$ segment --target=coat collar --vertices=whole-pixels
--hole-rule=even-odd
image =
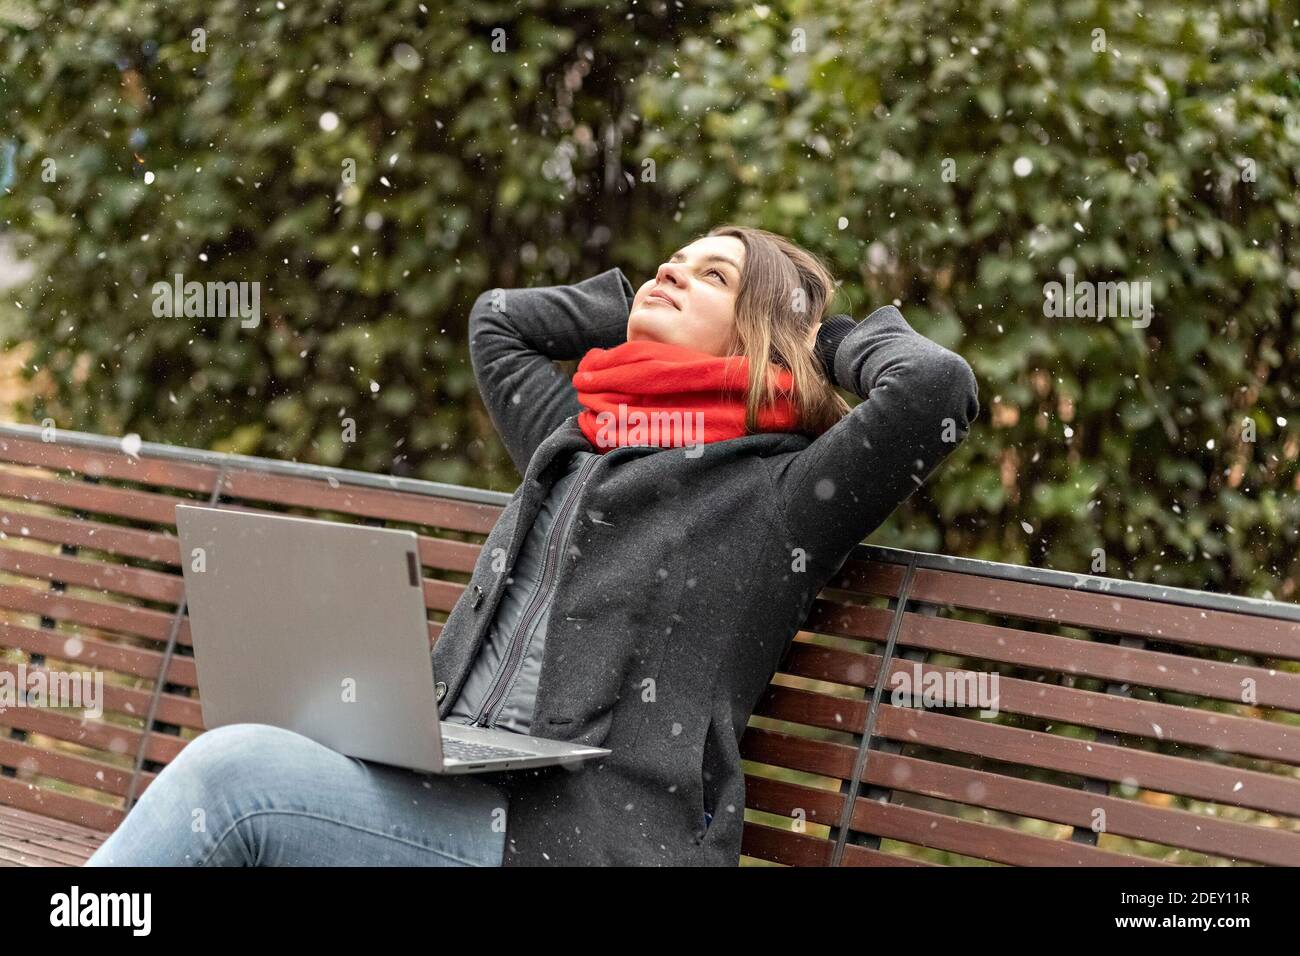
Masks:
[[[557,459],[564,460],[577,451],[596,451],[577,424],[578,416],[575,414],[570,416],[537,446],[529,462],[524,477],[524,484],[541,483],[541,474]]]
[[[573,414],[567,418],[537,446],[524,475],[524,486],[533,482],[542,485],[541,476],[555,460],[566,460],[577,451],[598,452],[578,425],[578,414]],[[812,441],[807,435],[790,432],[764,432],[710,443],[710,445],[723,446],[743,443],[752,446],[752,450],[760,455],[802,450]],[[607,459],[645,456],[665,450],[654,446],[625,446],[607,450],[602,455]]]

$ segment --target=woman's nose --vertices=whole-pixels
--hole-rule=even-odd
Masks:
[[[656,281],[660,283],[670,283],[675,286],[682,286],[682,277],[679,271],[681,267],[678,263],[664,263],[659,268],[656,274]]]

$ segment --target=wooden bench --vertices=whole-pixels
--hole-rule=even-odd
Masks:
[[[809,865],[1085,865],[1242,864],[1300,865],[1300,606],[899,550],[862,546],[818,600],[743,737],[748,793],[742,863]],[[196,502],[414,529],[419,533],[431,641],[465,585],[480,545],[508,496],[457,486],[145,443],[135,448],[99,435],[0,425],[0,665],[9,674],[91,669],[104,672],[104,717],[23,705],[0,711],[0,864],[73,866],[83,862],[166,764],[203,729],[174,526],[175,504]],[[997,678],[997,714],[980,717],[980,702],[925,708],[894,699],[897,675],[931,681],[965,673]]]

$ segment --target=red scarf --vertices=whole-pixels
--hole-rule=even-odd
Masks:
[[[572,380],[584,409],[578,416],[579,426],[599,454],[623,445],[646,445],[664,447],[692,446],[744,436],[745,398],[748,392],[748,357],[740,356],[719,357],[677,345],[650,340],[634,340],[609,349],[591,348],[583,357]],[[797,409],[788,393],[794,380],[789,370],[772,363],[779,392],[776,403],[760,409],[758,431],[792,431],[798,423]]]

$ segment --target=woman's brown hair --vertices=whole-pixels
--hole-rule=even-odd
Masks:
[[[725,224],[713,228],[706,235],[735,237],[745,245],[746,253],[735,304],[736,342],[732,352],[748,357],[749,376],[746,409],[746,431],[756,432],[759,408],[774,402],[779,392],[769,366],[773,362],[790,370],[794,383],[792,398],[799,412],[799,431],[820,435],[851,410],[824,372],[807,341],[810,329],[824,318],[835,293],[834,277],[818,257],[782,236],[764,229]]]

